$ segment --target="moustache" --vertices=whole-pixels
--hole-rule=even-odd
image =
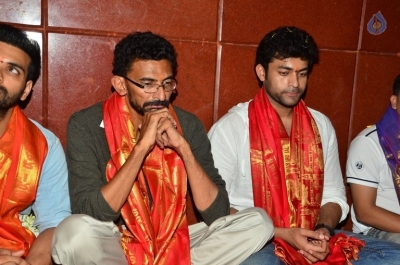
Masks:
[[[151,107],[155,107],[162,106],[168,108],[169,104],[169,101],[167,100],[162,100],[164,101],[159,100],[156,100],[147,102],[144,103],[142,108]]]
[[[292,87],[290,87],[284,91],[287,92],[294,93],[292,92],[298,93],[302,90],[301,89]]]

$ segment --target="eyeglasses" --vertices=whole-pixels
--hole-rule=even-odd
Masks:
[[[178,82],[174,79],[168,79],[163,81],[160,86],[156,81],[144,81],[144,84],[139,84],[141,83],[136,82],[125,76],[123,76],[124,78],[133,84],[142,89],[146,93],[155,93],[158,91],[159,87],[163,87],[164,91],[167,92],[173,91],[176,87]]]

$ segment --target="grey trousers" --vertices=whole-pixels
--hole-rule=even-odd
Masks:
[[[249,208],[234,214],[219,218],[208,227],[204,222],[189,226],[191,263],[195,265],[210,265],[227,264],[232,265],[239,264],[249,256],[262,248],[272,237],[274,233],[274,228],[271,220],[265,212],[265,211],[259,208]],[[120,244],[120,234],[118,229],[113,222],[103,222],[86,215],[81,215],[75,214],[67,218],[56,228],[53,239],[52,246],[52,256],[55,263],[66,265],[80,264],[123,265],[128,264]]]

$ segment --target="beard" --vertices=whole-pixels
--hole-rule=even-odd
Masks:
[[[296,106],[304,95],[305,90],[304,90],[297,88],[287,89],[283,92],[278,93],[274,93],[269,89],[265,88],[265,91],[268,96],[273,100],[282,106],[288,108],[292,108]],[[285,97],[285,92],[298,93],[297,97]]]
[[[24,88],[23,90],[22,88],[20,92],[16,94],[10,95],[8,91],[4,86],[0,85],[0,118],[3,118],[5,114],[6,114],[8,110],[16,105],[23,94],[24,92]]]
[[[129,97],[129,102],[132,108],[136,111],[141,115],[144,116],[146,112],[149,112],[154,111],[161,108],[158,107],[161,107],[168,108],[169,104],[169,101],[167,100],[162,100],[164,101],[158,100],[148,101],[146,102],[141,106],[135,102],[130,98]]]

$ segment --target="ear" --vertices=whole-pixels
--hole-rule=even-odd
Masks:
[[[28,96],[32,89],[33,83],[32,79],[31,81],[30,79],[28,82],[27,80],[22,96],[20,98],[21,101],[24,101]]]
[[[392,95],[390,98],[391,106],[393,109],[397,109],[397,105],[398,97],[396,95]]]
[[[265,76],[266,74],[264,67],[260,64],[258,64],[257,66],[256,64],[255,70],[257,75],[259,79],[259,80],[263,82],[266,78]]]
[[[120,76],[113,76],[111,79],[112,86],[113,86],[117,93],[121,96],[125,96],[127,93],[126,83],[124,78]]]

